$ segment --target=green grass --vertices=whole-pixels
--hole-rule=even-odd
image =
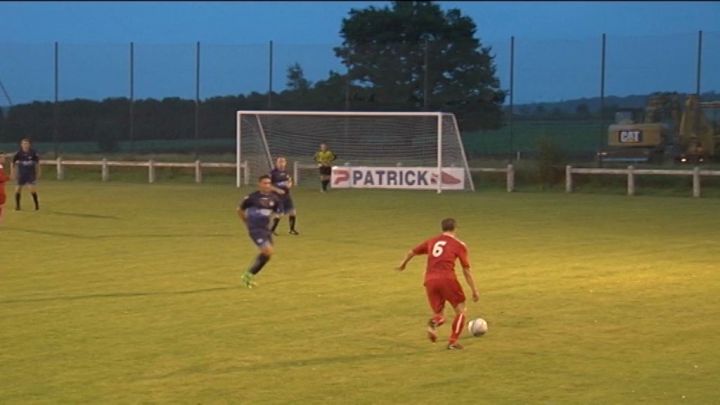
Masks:
[[[260,275],[255,291],[239,287],[239,277],[256,253],[233,211],[241,192],[223,185],[101,183],[78,180],[41,183],[42,212],[10,212],[0,230],[0,403],[450,403],[709,403],[717,401],[717,377],[720,373],[720,283],[719,260],[720,199],[547,193],[446,193],[383,191],[338,191],[322,195],[313,190],[298,190],[299,238],[286,235],[287,221],[282,221],[274,258]],[[468,243],[482,301],[469,304],[469,316],[487,318],[491,330],[482,338],[463,337],[466,351],[450,352],[426,341],[423,328],[429,314],[422,287],[423,260],[414,260],[405,274],[392,271],[408,248],[437,231],[439,219],[449,214],[459,219],[459,236]]]

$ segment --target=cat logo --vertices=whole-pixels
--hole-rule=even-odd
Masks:
[[[619,130],[618,133],[619,143],[642,143],[642,130]]]

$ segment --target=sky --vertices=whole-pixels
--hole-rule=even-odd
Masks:
[[[14,103],[53,98],[53,41],[59,41],[60,99],[127,96],[129,85],[128,42],[135,41],[135,98],[176,96],[194,98],[195,62],[195,41],[201,42],[201,98],[268,89],[268,41],[274,41],[273,90],[282,90],[286,66],[299,61],[310,80],[321,80],[331,69],[343,71],[331,48],[341,43],[339,32],[342,20],[352,8],[383,7],[387,2],[0,2],[0,79]],[[547,101],[596,96],[599,90],[601,33],[608,35],[607,68],[607,93],[621,95],[663,90],[694,91],[698,29],[704,32],[702,89],[720,91],[720,2],[439,2],[443,9],[458,8],[478,25],[477,35],[484,45],[491,45],[503,89],[509,86],[509,37],[516,36],[515,102]],[[0,106],[9,103],[0,93]]]

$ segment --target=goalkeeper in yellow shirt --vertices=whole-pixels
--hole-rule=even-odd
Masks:
[[[328,145],[325,143],[320,144],[320,145],[320,150],[315,153],[314,158],[315,161],[318,165],[321,183],[322,187],[321,192],[326,192],[331,178],[331,171],[332,163],[338,158],[333,152],[329,150]]]

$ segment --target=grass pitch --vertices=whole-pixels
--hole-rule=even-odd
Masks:
[[[9,212],[0,234],[0,403],[448,403],[452,400],[461,403],[708,403],[717,401],[720,370],[720,230],[720,201],[712,199],[495,192],[433,194],[429,192],[371,191],[297,192],[299,238],[287,235],[287,220],[282,221],[274,258],[259,276],[256,290],[240,288],[239,278],[256,253],[233,209],[242,194],[231,187],[214,185],[141,185],[79,181],[62,183],[49,181],[41,184],[42,212]],[[416,259],[403,274],[393,270],[408,248],[437,232],[440,218],[453,215],[460,222],[459,236],[468,243],[482,301],[469,304],[469,316],[487,318],[491,330],[482,338],[464,337],[465,351],[448,352],[442,343],[430,344],[423,334],[429,313],[422,286],[423,260]],[[443,340],[449,332],[447,326],[440,329]]]

